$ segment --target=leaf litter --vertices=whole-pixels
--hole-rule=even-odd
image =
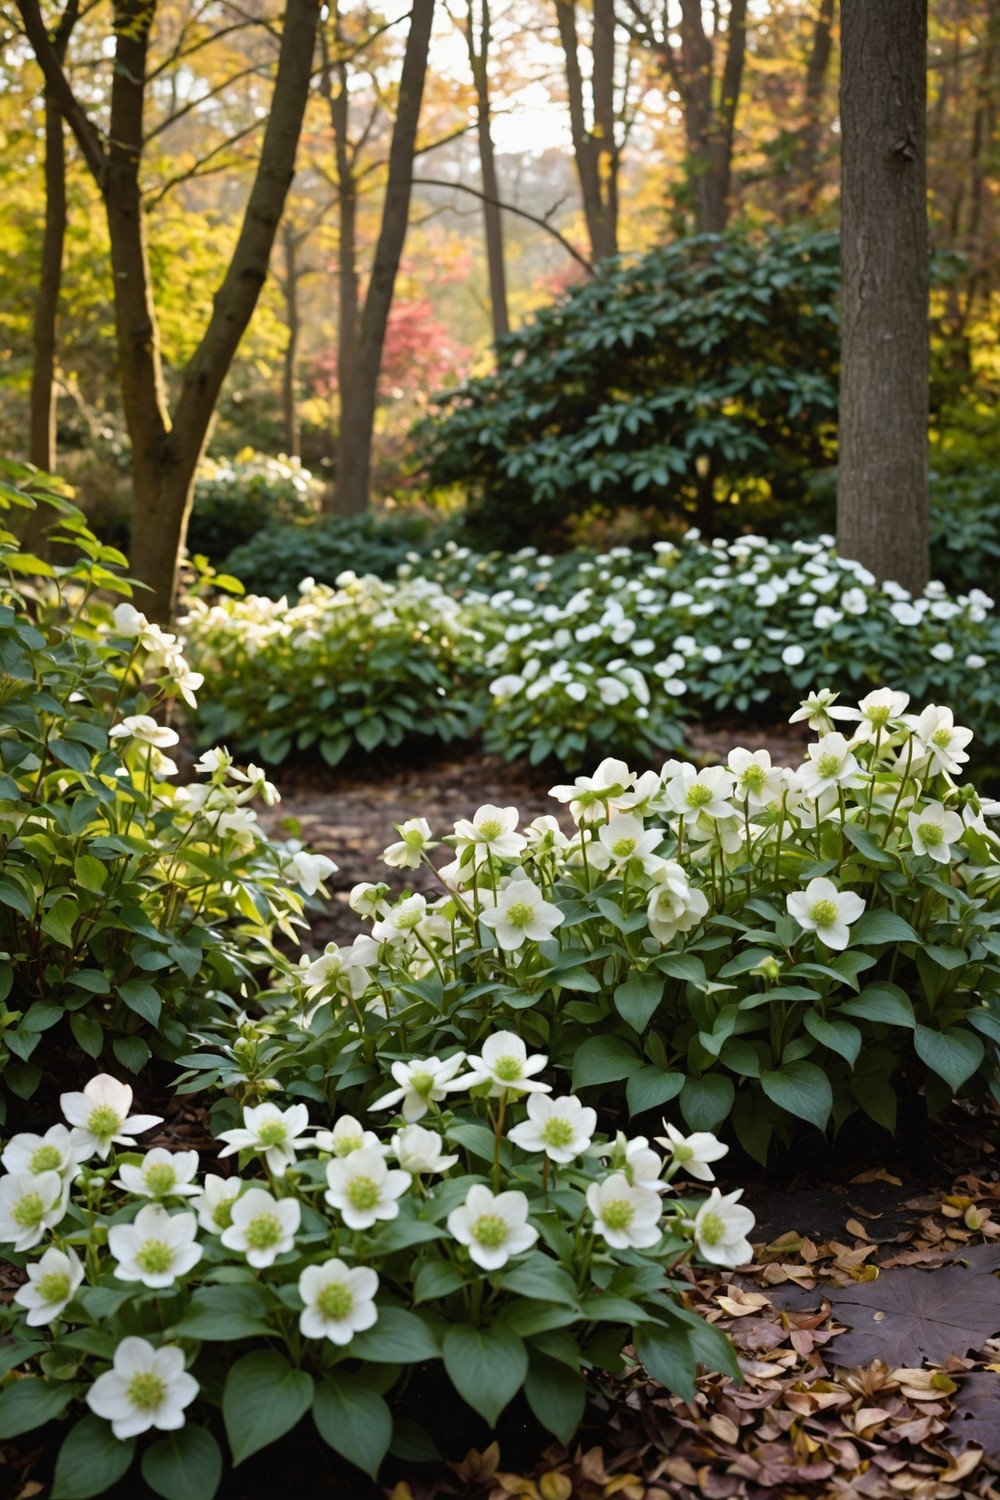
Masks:
[[[391,1500],[430,1500],[453,1495],[495,1500],[795,1500],[823,1497],[856,1500],[1000,1500],[1000,1177],[988,1143],[981,1143],[977,1170],[961,1173],[943,1192],[910,1191],[884,1168],[862,1174],[834,1196],[842,1209],[841,1229],[820,1240],[793,1228],[755,1247],[755,1264],[738,1272],[690,1272],[688,1303],[730,1334],[737,1351],[745,1383],[706,1373],[689,1403],[654,1384],[637,1365],[624,1383],[611,1383],[570,1451],[555,1443],[524,1474],[507,1470],[496,1442],[451,1466],[453,1478],[405,1482],[383,1492]],[[877,1211],[858,1189],[878,1179],[892,1187]],[[804,1222],[830,1214],[832,1201],[810,1191]],[[786,1223],[796,1218],[797,1196],[786,1195]]]

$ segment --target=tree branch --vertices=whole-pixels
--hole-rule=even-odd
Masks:
[[[83,156],[99,188],[103,191],[108,162],[104,143],[98,130],[75,95],[43,20],[37,0],[15,0],[25,33],[44,76],[47,89],[77,141]]]
[[[461,182],[440,180],[423,177],[414,179],[414,187],[428,186],[452,189],[470,194],[483,202],[490,202],[505,212],[509,212],[542,228],[560,243],[565,250],[591,275],[595,275],[595,268],[549,221],[515,205],[495,199],[491,199],[477,189]]]

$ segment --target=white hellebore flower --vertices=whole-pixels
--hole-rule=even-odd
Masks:
[[[751,752],[743,748],[735,748],[729,753],[727,764],[736,779],[733,795],[737,800],[748,803],[750,808],[762,809],[781,797],[785,782],[783,769],[772,765],[770,753],[766,750]]]
[[[595,869],[604,870],[613,865],[619,871],[633,860],[640,863],[645,874],[652,874],[662,862],[655,852],[665,836],[662,828],[645,830],[641,818],[627,813],[616,813],[598,831],[597,838],[588,846],[588,859]]]
[[[490,1097],[499,1097],[507,1092],[522,1093],[551,1092],[550,1086],[531,1077],[547,1066],[548,1058],[540,1054],[528,1055],[525,1044],[519,1036],[510,1032],[500,1032],[486,1039],[480,1056],[469,1056],[468,1061],[471,1070],[460,1079],[462,1085],[469,1088],[486,1083],[490,1084]]]
[[[326,1167],[328,1189],[324,1195],[326,1201],[339,1212],[348,1228],[356,1230],[370,1228],[377,1220],[391,1220],[399,1215],[398,1198],[410,1187],[411,1179],[407,1172],[388,1168],[381,1151],[371,1148],[363,1148],[343,1158],[329,1161]]]
[[[148,715],[128,716],[109,730],[109,739],[129,738],[158,749],[166,749],[179,743],[179,734],[172,729],[158,724],[155,719]]]
[[[424,921],[427,911],[427,900],[422,894],[416,893],[397,902],[381,920],[375,922],[372,929],[372,937],[379,943],[391,942],[403,938]]]
[[[909,719],[920,752],[914,756],[912,766],[915,771],[926,765],[933,772],[942,772],[952,775],[959,773],[961,766],[970,759],[965,748],[973,738],[972,730],[955,725],[952,709],[931,704],[915,719]]]
[[[19,1173],[0,1178],[0,1243],[12,1243],[16,1251],[29,1250],[41,1241],[47,1229],[55,1227],[65,1215],[70,1184],[56,1171],[45,1171],[39,1174]]]
[[[508,1132],[510,1141],[527,1151],[542,1151],[551,1160],[558,1163],[568,1163],[589,1148],[597,1122],[596,1110],[582,1105],[575,1095],[553,1099],[541,1093],[532,1093],[527,1100],[528,1119]]]
[[[718,1160],[728,1153],[729,1147],[721,1142],[710,1132],[695,1132],[686,1137],[673,1125],[664,1120],[663,1124],[668,1135],[654,1139],[671,1155],[673,1161],[689,1175],[703,1181],[714,1181],[714,1174],[708,1163]]]
[[[430,826],[426,819],[419,817],[394,826],[400,835],[400,840],[386,848],[383,854],[383,862],[392,868],[416,868],[420,865],[423,853],[427,849],[434,847],[431,841],[432,833]]]
[[[614,1141],[600,1151],[601,1158],[608,1160],[612,1171],[622,1174],[630,1185],[648,1189],[659,1194],[669,1192],[670,1186],[661,1176],[664,1165],[663,1159],[649,1147],[648,1138],[641,1136],[630,1139],[620,1130]]]
[[[385,1155],[389,1148],[381,1144],[375,1133],[366,1129],[352,1116],[344,1115],[337,1120],[332,1130],[318,1130],[314,1142],[318,1150],[339,1158],[345,1157],[358,1150],[369,1148],[377,1149]]]
[[[511,880],[494,898],[489,892],[483,895],[479,919],[493,930],[499,947],[505,951],[518,951],[527,939],[539,942],[549,939],[556,927],[564,921],[564,915],[558,907],[546,901],[532,881],[524,877]]]
[[[724,819],[733,817],[734,809],[727,799],[733,794],[735,782],[732,772],[722,767],[710,767],[697,772],[690,764],[684,762],[665,785],[666,802],[672,810],[682,815],[686,824],[693,824],[703,815],[713,819]]]
[[[432,1103],[441,1103],[449,1092],[467,1087],[465,1081],[455,1076],[466,1061],[465,1053],[459,1052],[443,1060],[433,1057],[409,1063],[396,1062],[391,1065],[391,1073],[399,1087],[374,1102],[370,1108],[383,1109],[401,1105],[401,1113],[406,1123],[414,1123],[424,1116]]]
[[[862,783],[861,768],[843,735],[835,731],[823,736],[821,740],[807,747],[808,760],[798,770],[802,792],[815,800],[825,791],[839,787],[857,787]]]
[[[962,836],[965,826],[960,816],[955,812],[947,809],[938,801],[908,814],[908,823],[914,853],[918,855],[926,854],[939,863],[948,863],[951,857],[950,845]]]
[[[40,1261],[26,1267],[28,1282],[14,1294],[14,1302],[28,1310],[26,1320],[27,1326],[39,1326],[52,1323],[59,1318],[84,1279],[84,1267],[71,1247],[67,1252],[52,1247],[46,1250]]]
[[[488,804],[479,808],[472,820],[460,819],[455,824],[456,847],[461,861],[471,853],[473,865],[478,868],[487,862],[490,855],[500,859],[517,859],[526,846],[526,838],[516,831],[519,818],[518,810],[512,806],[501,808]]]
[[[837,705],[838,693],[825,688],[816,691],[800,703],[800,708],[790,716],[789,722],[793,723],[805,721],[811,729],[818,733],[825,734],[833,729],[835,720],[845,720],[855,717],[853,710]]]
[[[249,1106],[244,1109],[244,1127],[221,1132],[218,1138],[229,1143],[219,1154],[220,1159],[244,1149],[249,1149],[263,1154],[271,1172],[280,1177],[296,1160],[296,1148],[304,1144],[300,1139],[309,1126],[308,1110],[304,1104],[294,1104],[284,1111],[269,1101],[256,1106]]]
[[[110,1421],[115,1439],[125,1441],[152,1428],[167,1431],[179,1430],[185,1424],[184,1409],[198,1396],[198,1382],[184,1370],[184,1353],[178,1346],[164,1346],[156,1349],[144,1338],[131,1336],[123,1339],[116,1349],[112,1369],[99,1376],[85,1396],[87,1404],[96,1415]]]
[[[306,895],[314,895],[323,881],[339,868],[333,860],[324,855],[301,850],[282,864],[282,872],[290,882],[299,886]]]
[[[412,1176],[428,1173],[444,1173],[459,1161],[458,1155],[443,1155],[441,1137],[434,1131],[416,1124],[408,1124],[392,1138],[392,1148],[401,1168]]]
[[[703,891],[688,886],[686,874],[680,864],[667,860],[656,872],[656,882],[649,891],[647,903],[647,918],[651,935],[662,944],[670,942],[678,932],[686,932],[698,924],[708,913],[709,903]]]
[[[172,1196],[190,1196],[198,1194],[200,1188],[193,1182],[199,1167],[199,1156],[197,1151],[172,1152],[164,1148],[155,1148],[147,1153],[140,1165],[122,1163],[114,1183],[125,1191],[139,1196],[156,1199]]]
[[[133,1093],[132,1088],[105,1074],[100,1074],[87,1083],[82,1092],[63,1093],[60,1097],[60,1105],[66,1119],[73,1128],[72,1135],[75,1142],[87,1156],[97,1154],[106,1159],[114,1143],[133,1146],[137,1143],[128,1132],[144,1132],[163,1122],[162,1117],[147,1115],[130,1115]]]
[[[469,1190],[464,1204],[447,1215],[448,1230],[458,1242],[468,1247],[471,1259],[484,1270],[495,1270],[504,1266],[511,1257],[531,1248],[538,1239],[538,1231],[527,1223],[529,1204],[524,1192],[512,1190],[495,1195],[484,1185],[475,1185]]]
[[[349,1268],[341,1259],[333,1257],[323,1263],[306,1267],[300,1275],[298,1289],[305,1306],[299,1318],[300,1331],[306,1338],[325,1338],[339,1346],[347,1345],[356,1333],[372,1327],[377,1321],[378,1313],[374,1300],[380,1279],[374,1270],[366,1267]]]
[[[569,803],[571,816],[577,824],[603,820],[606,806],[625,794],[635,783],[635,774],[624,761],[606,757],[598,766],[593,776],[578,776],[572,786],[562,785],[551,788],[550,795],[563,803]]]
[[[295,1237],[301,1221],[301,1204],[294,1198],[277,1199],[265,1189],[252,1188],[233,1202],[230,1227],[222,1232],[221,1241],[226,1248],[237,1250],[244,1254],[249,1265],[259,1269],[271,1266],[278,1255],[294,1249]]]
[[[709,1197],[698,1211],[693,1224],[693,1232],[697,1249],[703,1258],[714,1264],[731,1268],[745,1264],[752,1259],[752,1247],[746,1237],[755,1224],[754,1214],[736,1201],[742,1196],[742,1189],[723,1195],[718,1188],[713,1188]]]
[[[862,743],[874,740],[876,736],[899,728],[910,699],[908,694],[887,688],[881,688],[868,693],[859,703],[857,710],[845,710],[845,714],[860,721],[854,736],[855,743]]]
[[[65,1125],[57,1124],[48,1129],[43,1136],[29,1133],[18,1134],[11,1138],[0,1156],[0,1162],[7,1172],[37,1174],[47,1171],[54,1171],[71,1180],[80,1174],[80,1160],[89,1153],[86,1146],[74,1140],[70,1131]]]
[[[349,908],[358,915],[369,917],[383,916],[390,910],[385,898],[390,888],[384,883],[374,884],[370,882],[361,882],[352,887],[348,900]]]
[[[840,891],[832,881],[823,876],[810,881],[804,892],[790,893],[786,899],[787,911],[805,931],[815,931],[830,949],[844,950],[850,942],[849,926],[861,916],[866,906],[865,900],[852,891]]]
[[[623,1173],[614,1173],[603,1181],[591,1183],[587,1191],[587,1204],[594,1219],[595,1231],[603,1237],[609,1246],[619,1249],[652,1247],[661,1237],[660,1219],[662,1207],[660,1195],[649,1188],[633,1185]]]
[[[233,1206],[244,1184],[239,1177],[224,1178],[215,1174],[206,1174],[203,1191],[199,1196],[191,1200],[190,1207],[197,1211],[199,1226],[208,1233],[220,1234],[231,1226]]]
[[[367,988],[370,976],[369,971],[377,962],[378,944],[365,934],[357,934],[350,948],[342,948],[334,942],[328,943],[322,955],[307,965],[303,974],[307,997],[312,998],[325,989],[331,989],[336,993],[359,999]]]
[[[140,1210],[132,1224],[112,1225],[108,1232],[108,1247],[117,1262],[113,1274],[122,1281],[138,1281],[149,1288],[160,1289],[171,1286],[178,1276],[184,1275],[202,1258],[203,1250],[196,1242],[198,1223],[194,1213],[182,1213],[172,1216],[159,1204],[148,1204]]]

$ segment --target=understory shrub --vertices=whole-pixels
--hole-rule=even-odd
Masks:
[[[290,849],[262,838],[250,800],[273,791],[255,767],[236,785],[214,792],[172,784],[177,768],[166,753],[178,742],[177,732],[157,720],[180,695],[192,706],[201,678],[191,670],[174,637],[149,624],[130,603],[123,555],[96,541],[73,506],[58,496],[37,497],[59,511],[52,539],[77,560],[57,567],[22,552],[10,531],[0,531],[0,647],[3,726],[0,743],[0,1120],[11,1096],[23,1102],[57,1074],[64,1080],[89,1061],[112,1061],[136,1074],[152,1055],[168,1059],[183,1049],[190,1027],[215,1015],[221,994],[250,998],[281,961],[273,942],[277,928],[290,937],[301,923],[300,871]],[[1,486],[0,505],[31,505],[33,496],[16,484]]]
[[[940,705],[910,712],[908,694],[879,688],[851,709],[820,689],[796,713],[820,734],[797,771],[774,768],[766,751],[733,750],[726,765],[700,770],[676,760],[640,775],[615,758],[552,793],[574,820],[568,833],[550,816],[519,829],[516,808],[484,807],[445,839],[455,857],[437,868],[441,897],[403,894],[390,905],[385,884],[356,887],[351,906],[373,922],[370,933],[303,966],[297,987],[271,996],[260,1024],[245,1024],[206,1057],[192,1054],[190,1087],[241,1087],[265,1099],[273,1088],[365,1115],[380,1105],[385,1069],[412,1092],[437,1099],[439,1060],[455,1049],[477,1053],[493,1030],[513,1031],[550,1058],[557,1084],[624,1120],[675,1103],[690,1130],[729,1128],[750,1154],[763,1162],[773,1139],[787,1145],[807,1125],[836,1131],[858,1110],[892,1131],[899,1097],[921,1091],[931,1114],[958,1096],[996,1095],[1000,1005],[1000,840],[987,822],[1000,808],[958,783],[973,735]],[[436,836],[422,817],[401,825],[385,863],[402,871],[430,860]]]
[[[190,556],[205,555],[212,564],[221,565],[228,554],[270,526],[285,531],[317,515],[321,487],[297,459],[271,456],[244,450],[231,460],[205,460],[198,470],[186,547]]]
[[[416,513],[371,510],[351,518],[331,517],[304,525],[267,527],[229,553],[223,564],[225,571],[241,579],[247,591],[275,598],[295,595],[304,577],[332,586],[346,570],[392,580],[401,565],[444,544],[456,528],[454,524]]]
[[[977,587],[953,597],[935,580],[918,599],[890,581],[880,588],[860,565],[835,557],[831,538],[789,544],[752,536],[707,545],[691,532],[677,545],[663,542],[647,553],[617,546],[605,554],[478,554],[452,544],[402,566],[397,584],[343,574],[337,590],[308,584],[293,603],[254,598],[193,605],[186,629],[189,652],[213,683],[213,702],[202,713],[200,732],[207,743],[221,737],[272,760],[316,744],[332,762],[356,743],[366,750],[416,732],[451,738],[483,726],[485,747],[493,753],[577,766],[614,751],[650,761],[682,746],[684,722],[722,713],[781,716],[815,683],[844,691],[902,677],[914,695],[961,702],[985,750],[1000,741],[1000,710],[992,667],[1000,655],[1000,627],[992,599]]]

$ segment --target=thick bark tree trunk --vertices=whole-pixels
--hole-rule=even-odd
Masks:
[[[388,175],[381,227],[355,348],[350,361],[350,380],[345,380],[341,371],[341,427],[338,436],[333,513],[348,516],[362,513],[368,506],[372,439],[377,401],[378,376],[396,276],[408,226],[414,152],[426,72],[435,0],[413,0],[410,25],[402,68],[396,117],[390,146]]]
[[[928,325],[928,228],[926,198],[926,80],[927,0],[842,0],[841,48],[842,216],[843,299],[838,490],[838,548],[843,556],[861,561],[879,580],[894,579],[915,593],[923,588],[929,573],[927,523]]]
[[[477,43],[473,4],[469,2],[466,18],[466,37],[476,96],[477,135],[483,194],[483,213],[489,284],[493,339],[495,346],[510,330],[504,256],[503,230],[491,126],[488,69],[491,28],[490,0],[480,0],[480,23]]]

